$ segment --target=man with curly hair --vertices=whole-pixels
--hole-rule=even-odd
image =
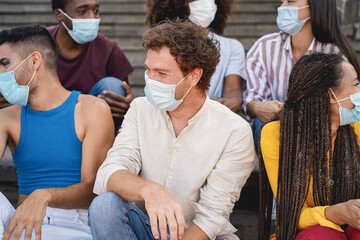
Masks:
[[[220,43],[220,60],[211,79],[208,94],[211,98],[216,100],[228,107],[235,112],[239,111],[241,107],[243,97],[242,86],[243,80],[246,80],[245,59],[245,52],[241,43],[235,39],[227,38],[222,36],[226,26],[226,22],[231,13],[231,10],[235,0],[146,0],[147,14],[146,24],[151,27],[166,19],[173,19],[177,18],[184,19],[189,19],[193,22],[198,24],[209,32],[214,32],[213,36]]]
[[[211,77],[219,60],[219,53],[215,43],[202,28],[189,21],[174,20],[165,22],[147,31],[143,38],[143,46],[147,52],[145,78],[146,84],[145,91],[146,97],[138,98],[133,101],[114,144],[105,161],[98,171],[94,192],[101,195],[94,200],[90,208],[90,223],[94,239],[152,239],[198,239],[239,239],[233,234],[236,230],[229,221],[229,216],[240,195],[240,191],[253,169],[254,151],[251,129],[247,122],[223,105],[210,99],[206,94]]]

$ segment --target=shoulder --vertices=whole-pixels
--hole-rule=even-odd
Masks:
[[[104,115],[111,113],[110,109],[108,105],[104,100],[94,96],[84,94],[80,94],[76,106],[81,113],[82,116],[90,116],[98,118],[100,118],[104,117]]]
[[[53,25],[55,26],[51,26],[47,28],[48,32],[54,37],[56,33],[59,28],[59,25]]]
[[[208,99],[209,103],[208,103],[211,110],[214,114],[211,115],[212,118],[218,118],[217,121],[221,122],[221,127],[227,126],[227,127],[235,129],[247,129],[251,130],[250,124],[239,115],[233,112],[227,107],[220,103],[214,100],[210,99]]]
[[[17,105],[13,105],[11,106],[6,108],[0,109],[0,119],[1,125],[6,127],[10,124],[20,121],[20,116],[22,107]]]
[[[272,42],[276,42],[276,43],[285,41],[288,35],[282,32],[278,32],[276,33],[268,34],[263,36],[256,41],[249,51],[254,51],[255,49],[259,49],[257,48],[262,45],[265,46],[267,43]]]

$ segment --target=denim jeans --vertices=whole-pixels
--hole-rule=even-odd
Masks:
[[[89,209],[89,220],[94,240],[100,240],[104,239],[109,240],[116,240],[120,239],[125,240],[155,240],[152,234],[149,217],[146,215],[138,208],[134,204],[123,199],[116,194],[111,192],[107,192],[95,198],[92,203]],[[168,233],[168,240],[169,238],[169,231]],[[216,240],[220,240],[218,237]]]
[[[256,153],[258,153],[258,149],[260,140],[260,136],[262,127],[266,124],[257,117],[256,116],[253,120],[252,126],[254,141],[255,145],[255,149]]]
[[[99,95],[103,95],[102,92],[106,90],[109,91],[113,92],[122,96],[126,96],[126,90],[124,89],[122,81],[120,79],[113,77],[105,77],[96,83],[91,89],[88,94],[91,95],[97,96]]]
[[[102,91],[110,91],[122,96],[126,96],[126,91],[121,80],[117,78],[113,77],[105,77],[96,83],[89,92],[88,94],[91,95],[96,96],[101,95],[105,96]],[[113,118],[115,129],[115,133],[117,133],[122,123],[123,119],[124,118]],[[110,99],[114,100],[113,98],[109,97]]]

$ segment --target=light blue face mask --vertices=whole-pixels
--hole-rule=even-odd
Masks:
[[[296,7],[291,7],[287,6],[278,8],[277,24],[280,30],[288,34],[293,36],[297,34],[301,29],[305,23],[306,21],[310,19],[310,17],[304,20],[299,20],[298,15],[298,11],[301,9],[309,7],[309,5],[300,8]]]
[[[340,124],[340,126],[342,126],[354,123],[360,121],[360,92],[350,95],[350,97],[343,99],[339,100],[337,99],[335,94],[332,89],[330,89],[337,102],[339,106]],[[351,101],[355,106],[355,108],[350,110],[350,109],[345,108],[341,107],[340,102],[342,101],[349,100],[347,99],[351,99]]]
[[[69,34],[73,39],[76,42],[80,44],[85,44],[85,43],[93,41],[97,36],[99,28],[100,19],[77,19],[69,17],[67,14],[60,9],[58,9],[59,11],[65,15],[68,19],[72,21],[72,30],[71,30],[66,26],[64,22],[62,22],[63,25],[67,30]]]
[[[155,80],[149,79],[148,75],[145,72],[145,79],[146,85],[144,89],[147,100],[155,107],[161,110],[168,111],[172,111],[176,109],[183,101],[183,100],[189,92],[190,91],[192,87],[189,88],[189,89],[181,99],[177,100],[175,98],[175,90],[178,85],[187,78],[188,75],[183,78],[178,84],[164,84],[159,82]]]
[[[17,105],[26,106],[28,101],[29,91],[29,86],[35,76],[36,70],[33,74],[30,80],[26,86],[21,85],[17,84],[14,72],[27,60],[28,60],[31,55],[29,55],[26,59],[21,62],[13,71],[6,72],[4,73],[0,73],[0,92],[9,103]]]

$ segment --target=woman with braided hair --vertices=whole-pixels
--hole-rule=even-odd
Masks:
[[[277,240],[334,239],[360,239],[360,208],[360,152],[359,148],[360,138],[360,94],[359,79],[354,67],[340,56],[332,54],[316,53],[302,57],[294,66],[289,79],[289,86],[284,107],[278,114],[279,121],[274,121],[265,125],[261,133],[260,148],[260,198],[259,221],[259,240],[269,239],[270,231],[273,193],[276,199],[276,233],[270,237]]]
[[[147,18],[146,23],[150,28],[166,19],[171,20],[177,18],[184,19],[188,19],[204,28],[209,29],[209,36],[219,43],[220,51],[220,60],[212,77],[210,82],[210,86],[208,92],[209,97],[216,100],[226,106],[234,112],[238,112],[241,106],[243,97],[242,86],[243,80],[247,80],[245,68],[245,52],[242,44],[235,39],[227,38],[222,36],[226,26],[226,22],[231,13],[235,0],[146,0],[147,14]]]

